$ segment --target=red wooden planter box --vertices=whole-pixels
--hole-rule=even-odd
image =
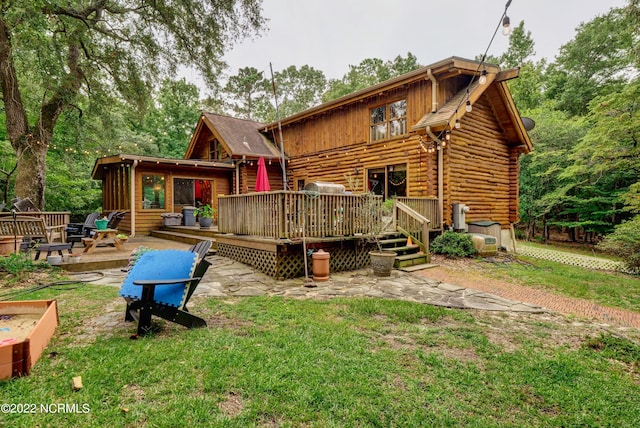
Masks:
[[[42,354],[59,323],[56,300],[35,300],[33,301],[22,301],[0,302],[0,379],[8,379],[28,375],[31,369]]]

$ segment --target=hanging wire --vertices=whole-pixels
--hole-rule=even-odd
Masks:
[[[503,24],[504,19],[507,15],[507,11],[510,5],[512,0],[508,0],[505,6],[504,12],[500,18],[488,45],[483,55],[473,76],[472,76],[466,89],[466,97],[461,98],[455,110],[457,117],[457,112],[464,101],[469,101],[469,97],[470,89],[477,76],[480,71],[480,68],[484,66],[488,52],[491,47],[500,28]],[[444,131],[441,131],[440,136]]]

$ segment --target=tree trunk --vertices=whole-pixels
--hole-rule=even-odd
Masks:
[[[0,16],[0,84],[5,111],[7,135],[10,142],[17,155],[17,163],[15,185],[15,196],[22,198],[30,198],[38,208],[43,209],[45,202],[44,198],[46,178],[46,155],[57,119],[78,93],[85,75],[79,65],[79,57],[80,51],[78,39],[70,38],[67,47],[67,65],[69,72],[59,87],[54,90],[52,95],[42,106],[38,116],[38,120],[34,128],[30,129],[24,104],[21,97],[11,44],[10,29],[5,21]]]
[[[44,198],[46,178],[46,156],[48,144],[32,138],[30,143],[26,143],[21,149],[18,155],[17,170],[15,181],[15,196],[22,198],[29,198],[38,208],[43,209],[45,202]]]

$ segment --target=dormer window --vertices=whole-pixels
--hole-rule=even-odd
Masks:
[[[214,139],[209,142],[210,146],[209,157],[209,161],[221,161],[226,157],[226,153],[222,145],[217,139]]]
[[[371,123],[370,126],[370,137],[372,142],[389,139],[406,134],[406,99],[393,102],[386,105],[379,106],[371,109],[370,114]]]

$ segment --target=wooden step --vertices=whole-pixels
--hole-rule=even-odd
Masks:
[[[196,236],[201,236],[205,237],[214,238],[218,233],[217,226],[213,226],[208,229],[203,229],[198,226],[194,227],[176,226],[164,226],[159,230],[168,232],[181,233]]]
[[[195,235],[187,233],[181,232],[177,232],[166,230],[156,230],[149,232],[151,236],[163,239],[179,242],[191,244],[195,244],[200,241],[207,240],[212,241],[212,246],[210,252],[214,252],[217,251],[217,243],[215,239],[207,236]]]
[[[410,266],[429,263],[430,259],[428,255],[423,253],[414,253],[412,254],[400,255],[396,257],[394,265],[395,268],[404,268]]]
[[[428,269],[436,267],[440,266],[439,265],[430,263],[426,263],[424,264],[420,264],[404,267],[399,269],[406,272],[414,272],[419,270]]]
[[[381,239],[379,243],[383,246],[390,245],[402,244],[406,244],[407,240],[407,238],[391,238],[387,239]]]
[[[415,245],[405,246],[400,246],[396,247],[388,246],[383,246],[383,250],[392,251],[400,254],[409,253],[414,253],[419,251],[420,247],[419,246],[414,244]]]

